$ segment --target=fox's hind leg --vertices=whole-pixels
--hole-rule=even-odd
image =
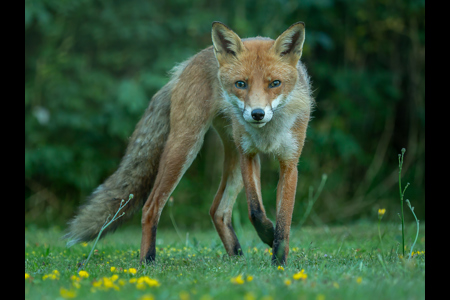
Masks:
[[[157,227],[161,213],[169,197],[186,171],[194,160],[202,145],[205,133],[209,129],[216,111],[216,103],[212,97],[212,84],[205,84],[204,80],[198,78],[208,78],[205,70],[202,56],[197,56],[187,65],[177,78],[176,85],[172,88],[170,114],[170,132],[160,160],[158,171],[153,188],[143,208],[142,219],[142,237],[140,259],[147,262],[155,260],[155,244]]]
[[[155,246],[157,226],[160,218],[161,213],[168,199],[187,169],[195,158],[202,145],[204,132],[200,138],[186,138],[180,139],[175,133],[171,132],[163,152],[154,186],[152,191],[143,208],[142,219],[142,232],[141,251],[140,256],[142,261],[150,262],[155,260]]]
[[[237,196],[242,189],[243,185],[242,177],[239,164],[239,154],[233,141],[230,134],[226,132],[225,128],[226,124],[221,116],[220,116],[214,120],[214,127],[218,133],[222,140],[224,151],[224,156],[223,173],[220,185],[210,210],[210,214],[216,229],[224,245],[227,252],[230,256],[237,255],[242,255],[242,250],[232,225],[231,219],[233,206]]]

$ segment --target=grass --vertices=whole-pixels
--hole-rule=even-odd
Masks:
[[[228,257],[215,230],[187,232],[162,229],[158,231],[157,244],[157,261],[155,265],[139,266],[140,228],[129,227],[121,228],[115,233],[107,236],[98,243],[84,274],[88,278],[81,278],[77,271],[89,253],[93,243],[66,248],[64,241],[60,239],[63,234],[58,228],[44,230],[30,227],[25,229],[25,274],[25,299],[53,299],[74,297],[78,299],[203,299],[266,299],[425,299],[425,247],[425,232],[423,223],[415,248],[419,252],[410,260],[401,258],[401,227],[397,224],[381,224],[383,247],[381,246],[376,223],[362,223],[357,225],[323,228],[302,227],[291,229],[290,255],[284,270],[270,265],[270,249],[260,241],[252,228],[244,226],[238,233],[245,256],[234,258]],[[307,279],[294,280],[293,276],[303,269]],[[415,224],[407,224],[408,233],[415,228]],[[111,272],[111,267],[115,267],[115,273]]]

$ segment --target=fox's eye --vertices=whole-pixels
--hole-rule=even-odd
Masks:
[[[239,89],[246,89],[247,85],[244,81],[237,81],[235,84],[235,86]]]
[[[273,88],[278,87],[281,83],[281,81],[277,80],[274,81],[269,84],[269,88]]]

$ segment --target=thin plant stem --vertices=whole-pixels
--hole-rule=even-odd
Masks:
[[[405,238],[404,213],[403,204],[404,194],[406,190],[409,185],[409,182],[405,187],[403,191],[402,192],[401,178],[402,168],[404,157],[406,150],[404,147],[401,151],[403,153],[398,155],[399,159],[399,188],[401,204],[401,212],[402,232],[402,253],[404,258],[405,256]]]
[[[175,230],[177,234],[181,241],[183,241],[183,239],[179,231],[173,215],[172,209],[174,200],[173,201],[173,197],[170,197],[169,200],[169,215]]]
[[[117,216],[121,209],[125,207],[133,197],[133,194],[130,194],[129,197],[128,201],[124,203],[124,200],[122,200],[118,210],[117,211],[113,218],[112,218],[110,222],[109,219],[111,215],[108,216],[103,226],[102,226],[96,239],[86,261],[79,267],[78,272],[85,268],[91,256],[94,251],[95,247],[103,232],[108,226],[121,217],[126,213],[124,212],[119,216]]]
[[[416,221],[417,229],[415,240],[412,246],[411,247],[409,255],[409,259],[413,258],[412,257],[413,250],[418,239],[420,226],[419,221],[416,216],[414,212],[414,207],[411,207],[410,201],[408,200],[406,200],[407,204],[411,210],[414,216]]]
[[[383,244],[382,239],[381,232],[380,228],[381,218],[379,218],[378,223],[378,230],[380,242],[382,248],[383,248]]]
[[[313,197],[313,187],[311,186],[310,185],[308,199],[309,199],[307,208],[306,209],[305,213],[299,223],[300,228],[301,227],[308,217],[312,210],[312,208],[320,195],[324,187],[327,180],[327,174],[322,174],[322,178],[317,191],[315,195]]]

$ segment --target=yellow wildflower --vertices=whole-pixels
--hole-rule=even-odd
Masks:
[[[293,275],[293,279],[297,280],[301,280],[300,279],[306,280],[308,275],[305,272],[303,268],[301,271]]]
[[[251,282],[253,280],[253,276],[249,275],[248,275],[246,279],[248,281],[246,282]]]
[[[88,272],[87,272],[83,270],[82,270],[78,273],[81,279],[82,278],[88,278],[89,276]]]
[[[115,272],[116,271],[116,267],[111,267],[110,270],[111,272]]]
[[[282,266],[278,266],[278,270],[280,270],[284,271],[284,267]]]
[[[357,283],[360,284],[362,283],[362,277],[358,277],[356,280]]]
[[[386,211],[386,209],[379,209],[378,212],[378,216],[380,220],[384,215]]]
[[[142,276],[144,277],[140,277],[137,281],[138,284],[145,283],[150,287],[156,287],[160,286],[160,283],[158,281],[147,276]]]
[[[102,281],[100,280],[96,281],[95,281],[92,283],[93,287],[101,287],[102,283]]]
[[[333,282],[333,286],[337,289],[339,289],[339,284],[337,282]]]
[[[31,276],[29,274],[25,273],[25,279],[27,279]]]
[[[59,280],[60,275],[59,271],[55,270],[53,271],[52,272],[52,273],[44,275],[42,278],[44,280],[48,279],[55,280]]]
[[[285,279],[284,281],[285,285],[289,286],[290,284],[291,286],[292,281],[288,279]]]
[[[75,290],[68,290],[64,288],[61,287],[60,290],[60,295],[64,298],[72,298],[76,297],[76,293]]]
[[[88,243],[87,242],[83,242],[81,245],[84,247],[87,247],[88,245]]]
[[[241,274],[240,274],[236,277],[231,278],[231,282],[234,284],[238,284],[240,285],[244,283],[244,281]]]
[[[137,270],[134,268],[129,268],[128,271],[129,273],[133,274],[133,275],[137,273]]]
[[[142,296],[138,299],[141,300],[153,300],[155,299],[154,296],[150,294],[147,294]]]
[[[104,277],[103,278],[103,286],[107,289],[113,288],[114,289],[118,291],[119,289],[120,288],[116,285],[114,283],[110,278]]]

